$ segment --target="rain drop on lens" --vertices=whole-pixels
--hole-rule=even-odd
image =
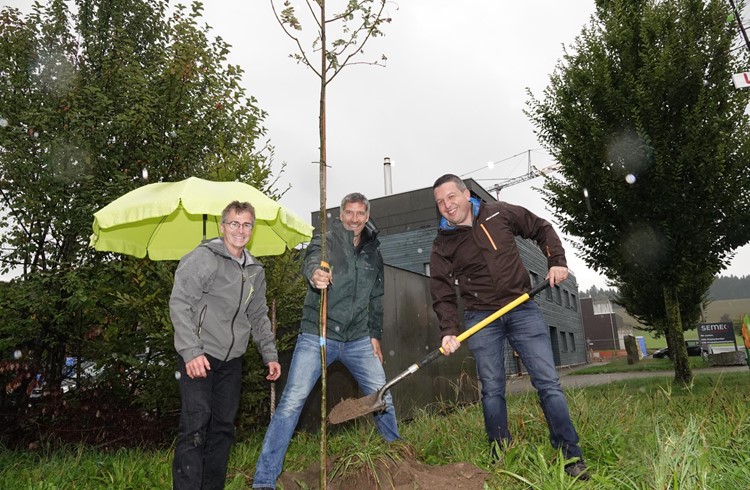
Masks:
[[[422,248],[418,248],[417,251],[417,253],[421,254],[422,252]]]
[[[21,358],[22,357],[22,353],[21,350],[18,350],[14,351],[14,358],[17,360]]]
[[[181,375],[180,371],[175,371],[175,372],[174,376],[176,380],[180,380],[181,379]]]
[[[625,181],[629,184],[633,184],[636,182],[636,178],[634,174],[627,174],[625,178]]]
[[[0,118],[0,127],[4,128],[8,126],[8,122],[7,119],[3,118]]]
[[[389,352],[389,356],[391,356],[391,357],[395,356],[395,352],[394,350],[390,350]]]
[[[149,174],[147,168],[144,167],[142,170],[142,175],[143,179],[148,179]]]

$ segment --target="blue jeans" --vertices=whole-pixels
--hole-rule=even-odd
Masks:
[[[520,305],[477,332],[466,341],[475,359],[480,380],[485,427],[490,443],[497,442],[501,446],[512,441],[509,430],[505,391],[506,387],[505,368],[505,338],[519,355],[531,378],[532,385],[537,391],[548,426],[552,447],[561,449],[565,458],[582,457],[581,449],[578,445],[579,439],[569,415],[569,409],[556,371],[548,327],[537,304],[532,300]],[[465,325],[469,328],[495,312],[489,311],[465,311]]]
[[[321,374],[319,336],[300,332],[297,340],[286,384],[279,404],[272,418],[266,433],[259,458],[256,464],[253,487],[275,487],[276,480],[281,473],[286,452],[300,415],[306,401]],[[343,342],[327,339],[326,357],[328,366],[337,360],[343,363],[357,381],[360,391],[365,395],[372,394],[386,384],[385,372],[378,358],[374,356],[371,342],[369,336],[354,341]],[[384,439],[389,442],[399,438],[394,409],[390,393],[386,393],[384,399],[387,405],[384,411],[374,414],[375,425]]]
[[[177,490],[188,489],[223,489],[226,478],[226,473],[229,454],[235,435],[234,422],[239,405],[242,373],[242,358],[240,357],[224,362],[207,355],[211,368],[206,378],[191,378],[186,374],[184,361],[178,356],[178,368],[181,375],[179,381],[181,404],[179,431],[173,462],[173,488]]]

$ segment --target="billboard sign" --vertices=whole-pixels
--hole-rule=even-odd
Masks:
[[[708,344],[715,343],[735,342],[735,334],[732,322],[722,322],[720,323],[701,323],[698,327],[698,336],[701,344],[708,343]]]

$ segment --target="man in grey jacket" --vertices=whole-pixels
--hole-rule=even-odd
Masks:
[[[229,452],[234,439],[234,420],[239,406],[243,357],[251,335],[268,369],[267,379],[272,381],[280,378],[281,370],[267,313],[265,272],[245,248],[252,234],[256,213],[250,203],[234,201],[223,210],[220,228],[221,237],[205,241],[182,258],[175,273],[175,280],[170,301],[170,314],[174,329],[174,342],[178,355],[181,408],[178,437],[173,464],[173,488],[178,489],[220,489],[224,487]]]

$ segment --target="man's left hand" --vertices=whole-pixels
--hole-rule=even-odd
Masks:
[[[269,374],[265,378],[270,381],[275,381],[280,377],[281,373],[281,367],[279,363],[275,361],[268,362],[268,366]]]
[[[549,269],[548,278],[551,286],[553,287],[558,284],[564,281],[568,276],[568,268],[561,266],[554,266]]]
[[[373,352],[374,356],[378,358],[381,364],[383,364],[383,357],[380,344],[380,340],[375,338],[371,338],[372,348],[373,346]]]

